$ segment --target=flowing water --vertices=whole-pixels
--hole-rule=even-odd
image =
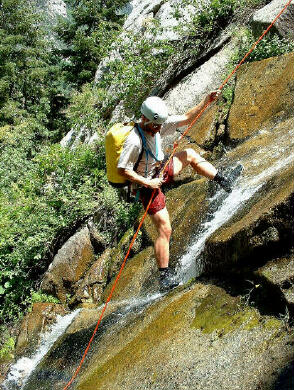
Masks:
[[[1,387],[4,390],[12,390],[21,389],[34,369],[50,349],[58,338],[64,333],[67,328],[72,322],[80,310],[78,309],[65,316],[57,316],[57,322],[52,326],[50,330],[43,334],[41,340],[40,344],[35,354],[31,357],[23,357],[18,360],[12,367],[9,372],[7,378]]]
[[[214,232],[231,218],[262,186],[264,182],[276,172],[280,171],[294,161],[294,156],[290,154],[287,158],[279,160],[270,167],[259,175],[251,177],[250,179],[245,181],[241,179],[238,183],[237,187],[226,197],[214,214],[213,218],[207,222],[203,223],[198,232],[197,239],[194,244],[191,245],[186,253],[181,257],[177,274],[183,285],[191,278],[199,276],[202,272],[203,268],[203,262],[194,260],[201,256],[206,241]],[[218,201],[221,194],[218,194],[210,200],[211,204],[216,201]]]
[[[294,163],[294,157],[292,151],[293,136],[289,134],[285,134],[284,138],[279,137],[279,144],[272,142],[271,147],[267,147],[256,151],[254,158],[248,155],[240,158],[238,162],[244,165],[246,169],[243,176],[239,178],[233,190],[229,195],[225,194],[223,190],[218,190],[214,196],[209,200],[210,205],[206,220],[198,227],[193,239],[194,241],[180,260],[177,272],[178,276],[183,284],[193,277],[200,275],[203,268],[203,264],[201,260],[201,256],[206,240],[220,227],[225,223],[246,204],[247,201],[274,175],[278,172],[290,166]],[[62,335],[80,311],[77,310],[67,315],[59,318],[56,324],[52,327],[50,331],[43,335],[41,343],[37,351],[31,358],[25,357],[18,360],[12,367],[8,375],[6,380],[2,385],[2,390],[11,390],[22,389],[27,381],[30,375],[50,349],[58,338]],[[128,314],[133,313],[139,313],[145,310],[146,307],[157,300],[162,298],[163,294],[155,293],[150,295],[120,302],[119,309],[113,315],[113,319],[108,323],[118,323],[121,327],[127,322]],[[259,173],[254,174],[254,167],[259,166]],[[270,164],[265,165],[265,159],[270,159]]]

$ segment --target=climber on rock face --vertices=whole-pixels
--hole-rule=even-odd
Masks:
[[[139,197],[146,210],[153,192],[155,191],[148,213],[158,232],[158,236],[154,243],[155,254],[160,274],[160,287],[163,292],[178,285],[174,273],[169,266],[169,244],[172,230],[170,220],[165,201],[165,196],[161,190],[161,186],[172,181],[185,167],[190,166],[199,174],[215,181],[229,193],[231,189],[231,181],[218,172],[216,168],[192,149],[188,148],[175,154],[169,162],[162,175],[158,176],[164,165],[164,154],[162,148],[162,138],[175,132],[178,127],[189,125],[206,105],[214,101],[219,97],[220,91],[212,91],[200,103],[183,115],[168,116],[168,107],[161,98],[153,96],[148,98],[142,103],[141,110],[142,115],[140,121],[126,139],[117,166],[119,174],[123,176],[132,183],[132,189],[135,194],[139,189]],[[143,138],[145,145],[141,145]]]

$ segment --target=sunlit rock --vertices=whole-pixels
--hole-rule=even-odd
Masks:
[[[50,265],[42,281],[41,286],[42,290],[58,297],[64,303],[67,299],[67,295],[73,295],[73,285],[82,278],[89,267],[95,259],[94,249],[91,242],[89,229],[86,227],[76,233],[66,242],[58,252],[53,261]]]
[[[75,287],[76,291],[75,295],[72,300],[70,304],[76,304],[81,302],[85,302],[98,303],[100,300],[107,281],[109,264],[113,250],[109,248],[97,259],[86,273],[84,277],[79,281]]]
[[[279,0],[273,0],[268,4],[264,7],[254,13],[251,23],[252,23],[252,28],[256,35],[261,35],[263,31],[267,28],[285,6],[287,2]],[[294,6],[292,2],[275,23],[272,28],[272,31],[278,32],[281,36],[289,38],[293,40],[294,38],[293,23],[294,25]]]
[[[240,141],[265,128],[273,127],[280,121],[293,116],[293,101],[294,75],[293,68],[294,54],[290,53],[279,57],[275,57],[244,65],[237,71],[237,78],[233,104],[231,108],[228,120],[228,128],[229,136],[232,141]]]

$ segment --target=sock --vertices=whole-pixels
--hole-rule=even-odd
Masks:
[[[218,170],[214,178],[212,179],[218,183],[222,182],[225,178],[223,176]]]
[[[230,193],[232,191],[231,184],[230,180],[229,180],[225,177],[218,171],[213,180],[214,181],[220,185],[226,192]]]
[[[165,277],[169,272],[169,267],[165,267],[163,268],[159,268],[160,276],[161,277]]]

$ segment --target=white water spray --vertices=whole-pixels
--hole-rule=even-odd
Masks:
[[[47,353],[56,341],[64,332],[71,323],[78,313],[79,313],[80,309],[78,309],[67,315],[63,316],[57,316],[57,322],[53,325],[49,331],[43,334],[40,345],[35,354],[31,358],[25,357],[20,358],[11,368],[8,374],[7,378],[1,387],[3,390],[22,389],[30,375],[42,359]]]
[[[199,276],[203,270],[203,266],[202,262],[197,262],[196,260],[203,250],[206,241],[214,232],[231,218],[244,204],[250,198],[258,191],[268,178],[285,167],[294,162],[294,157],[291,153],[289,156],[283,159],[279,159],[272,166],[256,176],[250,178],[246,178],[246,182],[241,180],[240,181],[237,188],[233,190],[221,205],[219,209],[215,212],[212,220],[203,224],[201,233],[195,243],[191,245],[186,253],[181,258],[177,273],[182,285],[192,278]],[[214,197],[210,200],[213,201]]]

